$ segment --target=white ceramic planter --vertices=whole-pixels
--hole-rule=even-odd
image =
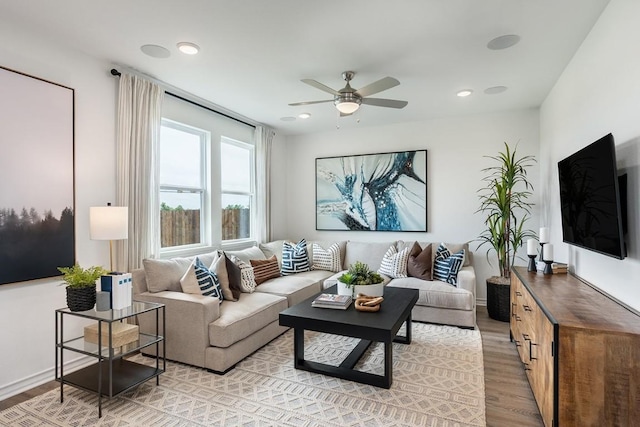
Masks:
[[[369,296],[383,296],[384,290],[384,282],[376,284],[370,285],[358,285],[354,286],[353,297],[355,298],[359,294],[363,294]]]
[[[337,291],[339,295],[351,295],[352,297],[353,292],[352,288],[346,287],[348,286],[344,283],[339,281],[337,283]]]

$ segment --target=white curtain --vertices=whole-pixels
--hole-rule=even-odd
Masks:
[[[272,237],[271,222],[271,153],[273,140],[275,133],[273,130],[262,126],[257,126],[255,130],[256,164],[256,237],[259,243],[270,242]]]
[[[116,242],[116,267],[118,271],[129,271],[142,267],[142,259],[158,256],[160,246],[159,175],[159,138],[161,122],[161,113],[164,90],[159,85],[135,75],[122,73],[119,80],[119,87],[117,121],[117,177],[116,198],[118,206],[128,206],[129,220],[128,240]]]

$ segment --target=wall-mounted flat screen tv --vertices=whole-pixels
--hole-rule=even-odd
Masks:
[[[615,147],[613,136],[609,134],[562,160],[558,163],[562,223],[563,241],[570,244],[621,259],[626,257],[623,228],[621,202],[616,162]]]

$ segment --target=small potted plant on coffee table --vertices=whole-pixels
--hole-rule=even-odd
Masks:
[[[96,302],[96,281],[100,276],[108,274],[107,270],[99,266],[93,266],[85,269],[76,264],[71,267],[58,267],[58,269],[63,275],[63,280],[66,285],[66,296],[68,308],[72,311],[84,311],[92,309]]]
[[[349,266],[349,270],[338,278],[338,293],[356,296],[360,294],[371,296],[382,296],[384,288],[384,281],[381,275],[376,272],[371,270],[367,265],[357,260],[355,263]]]

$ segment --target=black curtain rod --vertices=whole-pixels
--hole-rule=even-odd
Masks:
[[[246,122],[242,120],[211,108],[173,93],[169,92],[170,91],[165,91],[166,94],[201,108],[205,109],[214,113],[220,115],[238,122],[251,127],[255,129],[257,127],[254,125]],[[111,69],[110,72],[113,76],[117,76],[117,77],[121,76],[121,72],[115,69]]]

